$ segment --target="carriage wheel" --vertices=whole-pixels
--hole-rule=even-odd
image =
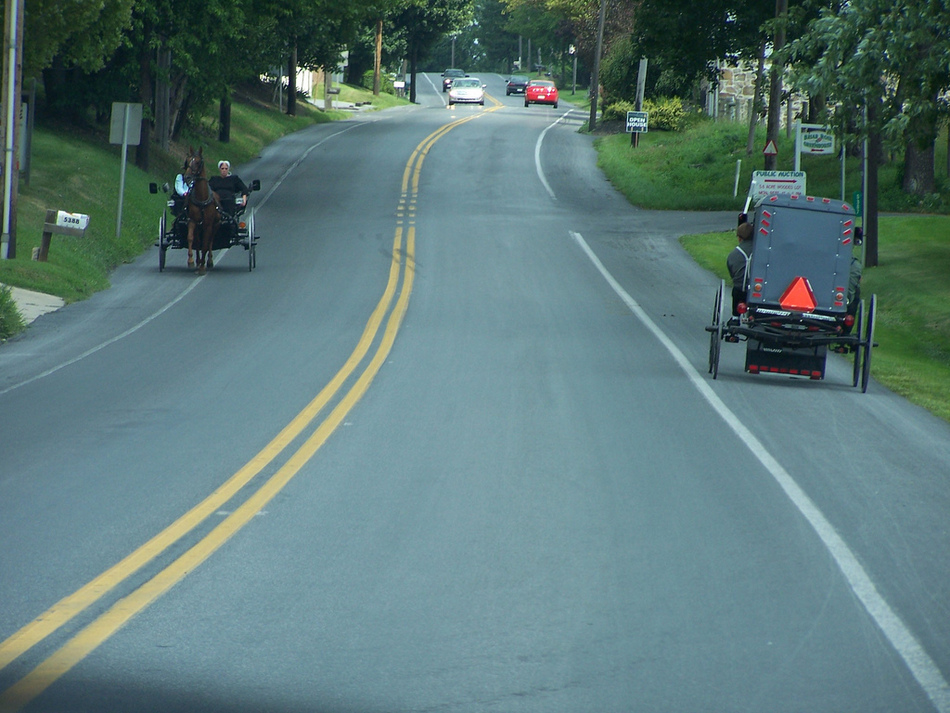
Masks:
[[[719,290],[716,296],[712,317],[712,326],[714,329],[710,331],[709,364],[709,373],[711,373],[713,379],[717,379],[723,332],[724,310],[724,300],[725,282],[721,281]]]
[[[866,394],[870,376],[871,355],[874,344],[875,318],[876,308],[876,294],[872,294],[867,316],[866,334],[862,372],[862,392]]]
[[[865,301],[861,300],[858,308],[853,334],[858,338],[858,345],[853,348],[853,386],[857,387],[860,381],[861,376],[862,358],[862,349],[860,341],[865,317]]]
[[[166,223],[166,215],[163,211],[159,224],[159,237],[158,241],[159,253],[159,269],[161,273],[164,270],[166,258],[167,243],[165,239]]]

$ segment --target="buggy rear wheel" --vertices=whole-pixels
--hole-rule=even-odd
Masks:
[[[712,318],[712,324],[710,329],[709,364],[709,373],[711,373],[713,379],[717,379],[723,333],[724,313],[724,301],[725,283],[722,279],[715,300]]]
[[[862,359],[863,355],[861,341],[860,342],[865,316],[865,301],[861,300],[857,311],[853,334],[857,337],[858,341],[857,346],[852,347],[853,355],[853,387],[857,387],[860,382],[862,370]]]
[[[863,354],[862,377],[861,381],[862,393],[866,393],[868,387],[870,375],[871,354],[874,344],[875,318],[876,308],[876,294],[872,294],[866,320],[866,326],[865,339],[863,347],[864,354]]]

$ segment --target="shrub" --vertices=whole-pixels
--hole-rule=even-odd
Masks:
[[[23,330],[25,325],[21,316],[12,297],[11,289],[5,285],[0,285],[0,340],[8,338]]]
[[[604,121],[617,120],[626,120],[627,111],[635,111],[635,105],[631,102],[622,100],[605,106],[602,113],[602,118]]]
[[[678,97],[655,100],[644,100],[643,111],[649,112],[649,129],[675,131],[682,129],[688,117],[688,113]],[[626,120],[627,112],[637,110],[633,102],[621,100],[605,106],[602,115],[603,120]]]
[[[381,72],[380,79],[380,91],[392,95],[396,95],[392,77],[385,72]],[[371,69],[364,72],[361,81],[361,86],[372,91],[374,79],[374,70]]]
[[[682,128],[686,117],[686,111],[680,98],[674,97],[670,98],[661,98],[657,100],[644,100],[644,111],[649,111],[649,130],[660,130],[677,131]]]

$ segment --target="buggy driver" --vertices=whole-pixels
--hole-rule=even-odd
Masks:
[[[231,165],[226,159],[218,162],[219,175],[211,177],[208,182],[210,189],[218,195],[221,204],[228,213],[233,213],[235,205],[235,196],[240,194],[242,199],[240,204],[242,208],[246,206],[248,197],[250,191],[241,178],[230,171]]]

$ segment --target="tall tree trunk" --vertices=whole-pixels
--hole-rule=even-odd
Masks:
[[[883,152],[883,145],[879,127],[877,127],[880,99],[869,103],[867,110],[867,120],[869,128],[868,144],[868,154],[865,161],[866,169],[866,211],[867,219],[864,226],[865,254],[865,267],[873,267],[878,265],[878,171]]]
[[[144,42],[139,54],[140,67],[139,100],[143,107],[140,136],[140,140],[135,153],[135,165],[142,170],[147,172],[149,167],[152,121],[154,114],[154,105],[153,98],[154,94],[152,62],[152,51]],[[145,31],[147,37],[151,32],[151,28],[146,26]]]
[[[772,141],[777,147],[781,118],[782,76],[784,67],[774,60],[775,52],[782,49],[785,43],[785,25],[784,21],[787,14],[788,0],[776,0],[776,17],[779,21],[773,42],[773,60],[770,70],[770,87],[767,132],[767,141]],[[777,164],[777,155],[765,154],[765,170],[776,170]]]
[[[288,61],[288,79],[287,102],[287,107],[286,114],[292,116],[296,116],[296,104],[297,94],[296,85],[297,63],[297,48],[295,42]]]
[[[379,96],[381,89],[381,58],[382,48],[383,18],[377,19],[376,29],[374,67],[373,90],[374,96]]]
[[[410,51],[410,103],[416,103],[416,76],[417,54],[417,49],[415,45],[413,45]]]
[[[750,113],[748,137],[746,151],[747,156],[752,156],[754,149],[755,130],[762,110],[762,102],[764,79],[764,67],[767,45],[766,41],[763,41],[759,54],[752,109]]]
[[[931,141],[922,147],[921,142],[911,137],[907,142],[905,150],[904,169],[902,188],[907,193],[920,196],[935,193],[935,142]]]
[[[218,140],[223,143],[229,143],[230,139],[231,115],[231,94],[229,89],[225,88],[220,99],[219,108],[219,125]]]
[[[826,106],[826,97],[824,93],[819,93],[814,95],[809,95],[809,99],[807,121],[813,124],[818,123]]]
[[[596,127],[596,121],[598,101],[600,93],[600,80],[599,76],[603,45],[603,39],[606,11],[606,0],[601,0],[599,10],[595,54],[591,79],[590,98],[591,103],[589,116],[588,129],[592,133]],[[528,58],[530,63],[531,55],[529,38],[528,49]]]
[[[172,101],[172,108],[170,112],[171,138],[173,142],[179,141],[185,124],[185,119],[190,108],[193,102],[189,95],[187,88],[187,78],[183,76],[179,76],[175,83],[175,89]]]
[[[155,133],[157,141],[162,150],[168,151],[170,147],[171,128],[170,111],[171,104],[170,95],[170,83],[171,51],[161,46],[157,53],[157,68],[155,106]]]

